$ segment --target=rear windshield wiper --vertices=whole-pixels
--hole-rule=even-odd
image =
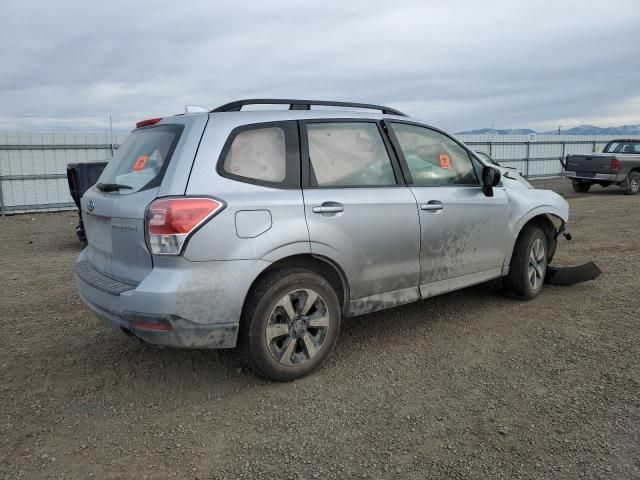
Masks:
[[[128,185],[113,183],[98,183],[96,186],[100,191],[107,192],[117,191],[121,189],[132,189],[132,187]]]

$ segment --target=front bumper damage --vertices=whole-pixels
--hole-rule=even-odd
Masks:
[[[584,264],[576,266],[556,266],[548,265],[545,277],[545,283],[553,285],[566,286],[572,285],[596,279],[602,272],[598,266],[592,260]],[[572,235],[565,230],[565,222],[562,222],[560,226],[556,231],[555,236],[556,240],[561,235],[565,237],[568,241],[572,240]]]
[[[595,279],[602,273],[598,266],[592,261],[590,261],[582,265],[576,266],[556,267],[558,266],[548,266],[545,278],[545,283],[555,285],[567,286]]]

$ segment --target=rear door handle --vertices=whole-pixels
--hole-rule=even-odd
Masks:
[[[437,212],[443,210],[444,206],[443,206],[442,202],[436,201],[430,201],[420,206],[421,210],[423,210],[429,212]]]
[[[344,212],[344,207],[341,203],[335,202],[322,202],[322,205],[315,206],[310,210],[314,213],[319,213],[328,214]]]
[[[313,207],[312,210],[315,213],[338,213],[344,211],[344,206],[340,204],[333,202],[326,202],[321,205]]]

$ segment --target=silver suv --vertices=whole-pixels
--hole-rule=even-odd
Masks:
[[[327,359],[337,339],[342,318],[389,308],[502,277],[508,294],[527,300],[541,292],[547,267],[568,217],[568,203],[552,191],[535,190],[523,179],[486,163],[456,138],[387,107],[339,102],[261,99],[233,102],[209,112],[189,113],[139,122],[104,170],[97,184],[84,194],[81,207],[89,245],[78,257],[76,269],[80,296],[95,314],[124,332],[150,343],[189,348],[240,348],[243,357],[255,371],[274,380],[292,380],[315,370]],[[249,104],[287,104],[289,110],[241,110]]]

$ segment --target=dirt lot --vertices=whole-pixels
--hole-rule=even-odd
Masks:
[[[276,478],[437,478],[640,478],[640,275],[640,198],[621,195],[617,189],[594,189],[594,194],[576,195],[556,181],[550,183],[571,199],[573,242],[561,241],[556,263],[568,264],[596,258],[604,273],[598,280],[572,287],[546,287],[541,297],[528,303],[507,299],[488,284],[399,308],[346,321],[334,354],[322,371],[295,383],[272,384],[240,369],[233,355],[206,351],[183,351],[146,346],[113,330],[90,315],[76,295],[72,263],[81,250],[74,236],[75,215],[70,213],[15,216],[0,221],[0,478]]]

